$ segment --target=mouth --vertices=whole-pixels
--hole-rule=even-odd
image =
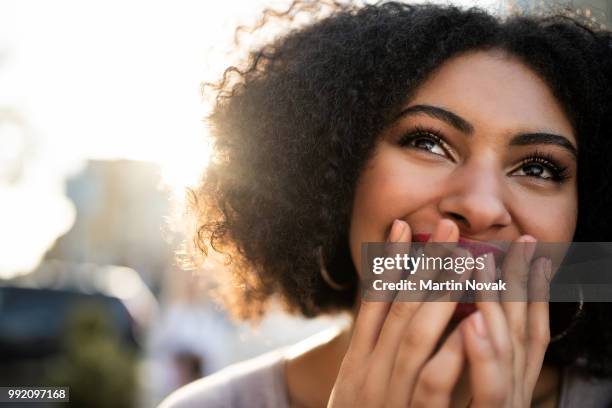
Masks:
[[[487,254],[492,254],[495,260],[495,276],[497,277],[501,276],[501,267],[506,251],[499,246],[490,244],[482,241],[478,241],[459,236],[458,246],[461,248],[467,249],[473,257],[477,257]],[[466,298],[465,300],[460,300],[456,307],[451,319],[453,327],[477,310],[476,304]],[[428,242],[431,237],[431,233],[415,233],[412,238],[413,242],[417,242],[424,243]]]
[[[457,303],[454,313],[450,321],[457,323],[461,321],[476,311],[478,309],[474,303]]]
[[[477,257],[489,253],[493,254],[496,264],[496,276],[502,272],[499,269],[505,255],[506,251],[498,246],[492,245],[491,244],[462,237],[460,237],[458,243],[459,247],[469,250],[472,256]],[[460,301],[457,305],[453,314],[451,321],[454,326],[473,313],[477,310],[475,303],[466,301]],[[417,233],[413,235],[413,242],[427,243],[431,237],[431,233]]]
[[[472,240],[464,237],[460,237],[457,245],[461,248],[468,249],[472,256],[477,257],[489,253],[493,254],[497,265],[500,266],[506,251],[498,246],[497,246],[481,241]],[[431,233],[415,233],[413,236],[413,242],[417,242],[424,243],[428,242],[431,237]]]

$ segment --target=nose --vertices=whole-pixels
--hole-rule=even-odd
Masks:
[[[465,167],[454,172],[448,188],[439,202],[439,210],[443,216],[454,220],[458,225],[462,233],[472,236],[485,235],[487,231],[500,229],[511,224],[512,218],[503,197],[503,175],[491,165],[481,164],[474,164],[470,165],[464,164]]]

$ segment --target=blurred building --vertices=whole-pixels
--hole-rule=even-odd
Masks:
[[[169,211],[169,196],[159,187],[160,173],[158,166],[144,162],[124,160],[115,161],[89,161],[85,169],[67,182],[67,195],[73,201],[77,211],[76,220],[71,230],[58,240],[46,255],[45,260],[57,259],[78,263],[90,263],[100,265],[121,265],[138,271],[144,281],[156,293],[159,289],[163,272],[173,264],[173,237],[168,234],[165,221]]]

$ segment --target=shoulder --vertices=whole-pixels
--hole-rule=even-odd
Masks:
[[[559,406],[563,408],[580,406],[587,407],[609,407],[612,403],[612,378],[601,378],[592,376],[584,369],[577,367],[568,367],[564,369],[562,391]]]
[[[233,365],[211,375],[191,383],[177,390],[165,399],[158,408],[224,407],[289,407],[284,374],[286,357],[282,348],[250,360]]]

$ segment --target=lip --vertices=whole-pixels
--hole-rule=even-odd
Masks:
[[[459,237],[458,246],[469,250],[472,256],[480,256],[488,253],[492,253],[495,259],[497,264],[500,264],[506,251],[498,246],[486,242],[474,240],[463,237]],[[413,242],[427,243],[431,237],[431,233],[415,233],[413,236]]]
[[[460,236],[458,242],[459,247],[468,249],[473,256],[479,256],[488,253],[492,253],[495,259],[497,265],[500,265],[506,252],[506,251],[498,246],[481,241],[475,240]],[[476,305],[472,302],[459,302],[456,307],[451,319],[454,322],[458,323],[476,311],[477,309]],[[415,233],[412,238],[414,242],[426,243],[430,240],[432,233]]]
[[[457,322],[461,321],[468,316],[476,311],[478,309],[474,303],[457,303],[454,313],[451,320]]]

